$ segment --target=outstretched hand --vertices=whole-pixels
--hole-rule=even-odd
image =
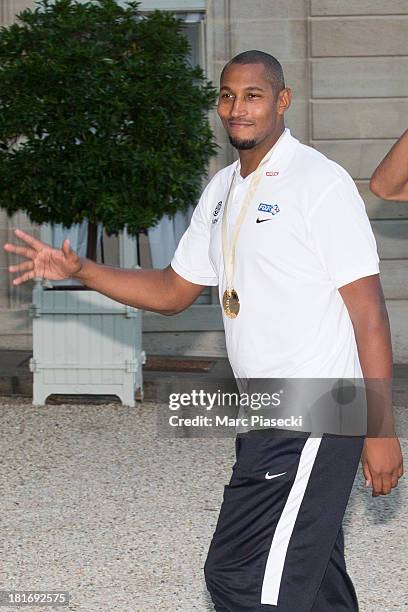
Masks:
[[[8,271],[22,273],[13,280],[13,285],[19,285],[30,280],[38,278],[53,280],[62,280],[70,278],[80,270],[82,266],[82,262],[76,253],[71,249],[69,239],[64,240],[61,249],[57,249],[35,238],[31,235],[17,228],[14,232],[17,238],[25,242],[27,246],[18,246],[8,243],[4,244],[4,249],[9,252],[25,257],[26,261],[18,264],[9,266]]]

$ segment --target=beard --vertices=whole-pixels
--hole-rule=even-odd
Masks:
[[[255,139],[251,139],[241,140],[229,136],[229,140],[231,145],[238,150],[248,150],[254,148],[257,144]]]

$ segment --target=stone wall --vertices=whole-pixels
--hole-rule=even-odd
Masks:
[[[318,149],[344,166],[352,175],[366,204],[376,238],[381,262],[382,281],[392,324],[396,361],[408,362],[408,331],[406,323],[408,316],[408,204],[383,202],[370,193],[368,185],[371,174],[395,141],[407,127],[408,105],[408,3],[404,0],[361,0],[357,3],[350,0],[310,0],[309,28],[311,133],[310,143]]]

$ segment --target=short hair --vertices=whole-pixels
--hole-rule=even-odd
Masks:
[[[224,67],[221,73],[220,81],[222,81],[224,74],[228,67],[234,64],[261,64],[264,66],[267,77],[271,82],[273,90],[276,94],[285,88],[285,81],[282,67],[279,61],[273,56],[265,52],[257,50],[250,50],[241,53],[232,58]]]

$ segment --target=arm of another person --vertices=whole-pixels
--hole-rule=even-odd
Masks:
[[[192,304],[202,291],[205,285],[196,284],[181,277],[169,266],[162,270],[138,270],[124,269],[96,263],[88,259],[79,257],[70,247],[68,239],[64,241],[61,249],[56,249],[21,230],[17,229],[14,234],[25,243],[25,247],[8,243],[3,246],[5,250],[27,258],[23,262],[9,267],[9,271],[21,273],[13,282],[15,286],[36,278],[59,280],[71,278],[79,280],[85,285],[117,301],[134,307],[167,315],[177,314]]]
[[[385,420],[386,437],[366,437],[362,457],[363,472],[368,486],[372,484],[373,496],[386,495],[398,484],[398,480],[403,474],[403,461],[398,438],[392,434],[392,358],[391,337],[388,316],[379,276],[376,274],[362,278],[340,287],[339,291],[348,310],[353,326],[361,365],[367,388],[369,419],[377,416],[383,423]],[[370,392],[380,400],[379,410],[380,414],[370,416]]]
[[[371,191],[378,196],[386,200],[391,200],[408,201],[408,129],[404,133],[394,145],[376,169],[371,178],[370,185]]]

